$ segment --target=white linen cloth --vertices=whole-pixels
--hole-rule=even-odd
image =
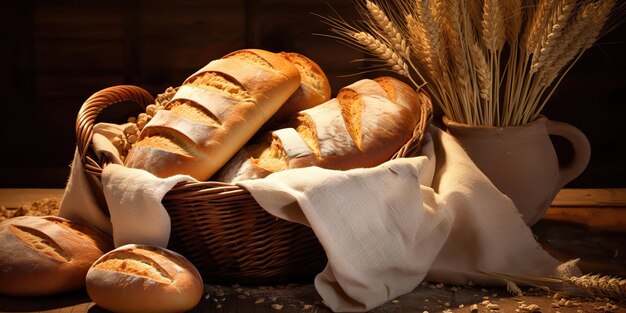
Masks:
[[[431,125],[422,150],[422,156],[389,161],[375,168],[334,171],[314,167],[278,172],[263,179],[240,182],[266,211],[278,217],[311,226],[326,252],[329,264],[315,279],[315,287],[327,306],[335,312],[360,312],[369,310],[414,289],[424,279],[445,283],[465,284],[470,281],[481,284],[500,284],[504,282],[482,274],[481,270],[531,276],[551,274],[560,263],[541,248],[509,198],[500,193],[476,167],[452,137]],[[102,214],[95,199],[90,193],[80,161],[76,154],[65,195],[62,201],[60,215],[85,221],[113,235],[116,246],[131,243],[167,246],[170,232],[169,216],[160,202],[165,194],[179,181],[194,180],[188,176],[180,175],[161,180],[142,170],[129,169],[117,164],[107,165],[102,174],[102,187],[111,218]],[[93,141],[95,152],[116,154],[109,140],[119,129],[115,124],[97,124]]]

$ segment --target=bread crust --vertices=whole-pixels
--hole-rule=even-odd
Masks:
[[[183,312],[191,309],[198,304],[204,291],[202,278],[196,268],[183,256],[167,249],[150,246],[130,244],[120,247],[104,255],[94,263],[87,274],[86,281],[87,292],[91,298],[98,306],[114,312]]]
[[[84,287],[86,274],[92,263],[105,253],[113,248],[112,238],[106,234],[84,223],[72,221],[56,216],[24,216],[13,218],[0,223],[0,293],[5,295],[22,296],[38,296],[51,295],[76,290]]]
[[[300,75],[297,68],[290,61],[276,53],[257,49],[242,49],[229,54],[218,60],[214,60],[185,80],[166,108],[157,112],[153,119],[146,125],[139,136],[139,140],[131,149],[125,161],[125,166],[144,169],[159,177],[166,177],[178,174],[189,175],[200,181],[206,181],[235,154],[261,127],[297,89],[300,83]]]
[[[420,121],[422,103],[425,99],[408,85],[392,77],[383,76],[373,79],[363,79],[341,89],[336,97],[320,105],[299,112],[284,128],[292,130],[288,132],[283,129],[271,132],[251,143],[239,152],[216,176],[217,180],[233,183],[240,180],[262,178],[274,172],[291,168],[314,166],[330,169],[345,170],[355,168],[376,166],[390,159],[413,136],[413,131]],[[301,141],[292,138],[295,131],[301,136]],[[309,147],[308,151],[302,148],[303,141]],[[286,132],[292,135],[285,136]]]
[[[301,77],[300,85],[297,89],[272,117],[268,123],[269,126],[275,126],[279,123],[285,121],[298,112],[318,105],[327,101],[331,98],[331,88],[330,83],[325,73],[317,63],[303,54],[292,52],[280,52],[279,54],[287,59],[295,65],[299,72]]]

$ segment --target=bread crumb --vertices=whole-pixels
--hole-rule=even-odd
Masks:
[[[265,298],[264,298],[260,297],[262,298],[257,298],[254,303],[256,304],[260,304],[265,302]]]
[[[500,308],[498,304],[490,303],[485,306],[490,310],[500,310]]]
[[[274,303],[270,305],[271,308],[276,310],[280,310],[284,307],[283,306],[282,304]]]

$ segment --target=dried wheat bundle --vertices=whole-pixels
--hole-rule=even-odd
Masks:
[[[484,271],[480,272],[502,279],[506,283],[507,289],[514,294],[521,294],[521,290],[516,284],[522,284],[532,286],[543,289],[550,292],[556,292],[564,294],[585,295],[593,297],[606,297],[621,300],[626,300],[626,279],[620,277],[598,274],[588,274],[577,276],[574,271],[580,259],[574,259],[560,265],[552,277],[536,277],[520,276],[503,273]]]
[[[424,88],[447,116],[457,122],[473,125],[508,126],[524,124],[535,119],[541,111],[563,78],[585,50],[589,48],[604,34],[621,21],[626,4],[620,0],[500,0],[465,1],[461,0],[405,0],[379,1],[365,0],[357,5],[362,20],[351,24],[339,17],[321,17],[329,26],[333,37],[373,56],[369,61],[379,61],[369,70],[389,70],[405,77],[418,88]]]

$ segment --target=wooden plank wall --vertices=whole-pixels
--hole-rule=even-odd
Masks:
[[[74,121],[79,108],[84,100],[99,89],[118,84],[136,84],[154,94],[179,83],[201,66],[233,50],[250,47],[300,52],[317,61],[328,74],[334,91],[365,75],[342,76],[358,72],[359,63],[350,63],[363,55],[331,39],[312,34],[328,32],[328,27],[313,13],[329,16],[335,10],[345,19],[353,19],[357,13],[351,0],[210,0],[182,0],[176,1],[154,0],[59,1],[25,0],[1,2],[0,90],[3,97],[0,114],[0,187],[62,188],[67,178],[74,147]],[[559,105],[549,105],[548,117],[573,123],[581,128],[592,140],[594,155],[588,170],[570,186],[595,187],[626,187],[626,160],[620,149],[625,145],[626,132],[622,122],[626,107],[626,64],[625,31],[622,27],[595,49],[574,68],[555,97]],[[123,109],[105,116],[113,122],[121,122],[134,108]]]

